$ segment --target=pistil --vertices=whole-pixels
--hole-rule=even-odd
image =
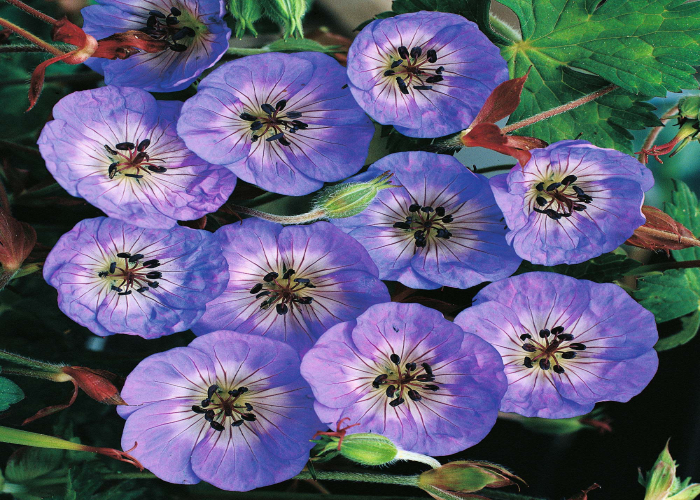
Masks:
[[[243,112],[238,116],[243,120],[253,122],[249,125],[252,133],[251,139],[253,143],[271,131],[271,135],[264,140],[267,142],[280,142],[278,143],[289,148],[291,144],[286,133],[293,134],[301,130],[307,129],[309,125],[298,119],[302,117],[302,112],[296,111],[288,111],[282,114],[287,104],[287,100],[282,99],[273,106],[268,103],[264,103],[260,106],[264,116],[259,116],[251,112]]]
[[[437,68],[430,66],[438,61],[438,55],[436,49],[429,49],[424,52],[422,47],[417,46],[410,49],[405,46],[401,46],[397,48],[398,59],[392,60],[388,68],[383,73],[384,77],[394,78],[397,85],[401,93],[408,95],[411,87],[415,90],[424,91],[433,90],[433,85],[440,82],[445,78],[441,75],[444,69],[443,65]]]
[[[419,367],[416,362],[408,362],[401,366],[401,357],[393,352],[388,360],[396,367],[388,369],[388,373],[383,373],[379,375],[373,380],[372,385],[373,389],[382,389],[382,385],[387,387],[383,391],[389,401],[389,405],[393,407],[399,406],[406,401],[405,396],[415,402],[420,401],[423,397],[419,391],[436,391],[440,389],[437,383],[431,367],[428,363],[422,362]]]
[[[231,418],[231,425],[234,427],[242,426],[245,422],[253,422],[257,420],[256,414],[252,413],[253,407],[250,403],[241,401],[241,396],[250,390],[246,387],[242,386],[225,392],[218,385],[214,384],[209,387],[207,393],[207,398],[202,401],[201,405],[193,405],[191,408],[194,413],[199,414],[203,414],[206,421],[209,422],[211,428],[220,432],[225,430],[225,424],[227,416]]]

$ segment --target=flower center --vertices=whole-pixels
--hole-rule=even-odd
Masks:
[[[375,389],[380,389],[381,386],[386,385],[385,392],[386,397],[390,400],[389,405],[393,407],[397,407],[405,402],[405,396],[414,401],[419,401],[423,398],[419,391],[435,391],[439,390],[439,382],[435,382],[435,377],[429,364],[424,362],[419,367],[417,362],[406,362],[402,370],[400,356],[392,352],[390,356],[391,365],[386,369],[386,373],[379,374],[373,381],[371,386]]]
[[[567,360],[574,359],[577,355],[577,351],[582,351],[586,349],[586,344],[579,342],[573,342],[574,336],[569,333],[564,333],[564,326],[556,326],[550,330],[545,328],[539,331],[538,337],[534,338],[532,334],[528,333],[520,335],[520,338],[523,342],[522,349],[528,353],[523,360],[523,365],[528,368],[533,368],[536,362],[541,370],[547,371],[551,368],[555,373],[562,374],[565,370],[561,363],[562,359]]]
[[[263,282],[255,284],[249,293],[256,294],[256,299],[263,299],[260,305],[260,309],[269,309],[275,303],[277,314],[285,315],[289,310],[300,305],[308,305],[312,303],[313,298],[303,294],[308,289],[317,288],[307,278],[299,277],[293,277],[296,273],[294,269],[288,269],[283,263],[282,276],[280,279],[280,273],[272,271],[268,273],[263,277]]]
[[[568,175],[560,181],[549,180],[540,182],[535,185],[536,194],[535,199],[535,203],[531,206],[535,212],[542,213],[555,220],[561,219],[561,217],[570,217],[574,211],[583,211],[587,209],[586,205],[592,202],[593,198],[584,192],[582,188],[574,184],[577,180],[576,175]]]
[[[212,429],[220,432],[224,430],[226,419],[230,417],[232,426],[237,427],[243,425],[246,421],[251,422],[256,421],[257,417],[252,411],[254,407],[249,403],[244,401],[243,394],[249,393],[249,389],[243,386],[231,390],[225,391],[215,384],[209,387],[207,393],[207,398],[201,401],[201,405],[193,405],[191,408],[194,413],[203,414],[205,420],[209,422]]]
[[[280,113],[286,108],[287,100],[284,99],[277,102],[274,107],[268,103],[261,104],[261,111],[257,112],[253,111],[248,112],[244,112],[239,115],[241,119],[252,122],[250,125],[252,143],[256,141],[270,131],[270,136],[266,138],[266,142],[271,142],[278,141],[281,145],[289,147],[291,144],[285,136],[285,132],[293,134],[300,130],[304,130],[308,128],[308,124],[299,120],[302,116],[302,113],[297,111],[288,111],[283,115]]]
[[[184,44],[185,39],[195,37],[196,33],[193,27],[185,25],[177,18],[183,14],[177,7],[171,7],[170,12],[166,15],[159,11],[155,10],[150,11],[146,23],[146,27],[138,30],[147,34],[157,40],[162,40],[167,42],[169,48],[176,52],[182,52],[188,49],[188,45]],[[191,22],[186,24],[193,24]]]
[[[415,247],[420,248],[425,247],[432,236],[439,238],[448,239],[453,235],[448,229],[447,224],[453,222],[454,218],[452,214],[446,215],[445,207],[438,207],[434,209],[430,206],[421,206],[415,203],[409,206],[409,211],[410,215],[406,216],[405,221],[397,222],[393,224],[394,228],[401,229],[414,232]]]
[[[406,46],[401,46],[397,49],[399,57],[395,59],[391,54],[391,61],[387,69],[384,71],[383,76],[389,78],[394,78],[396,83],[403,94],[409,94],[409,87],[418,90],[433,90],[433,85],[444,80],[443,74],[444,66],[434,67],[434,63],[438,60],[437,51],[433,49],[429,49],[424,52],[420,45],[409,50]]]
[[[153,162],[162,162],[163,160],[151,158],[146,151],[151,142],[148,138],[139,142],[137,146],[131,142],[124,142],[116,144],[113,150],[107,143],[104,146],[109,158],[110,163],[108,169],[108,175],[110,179],[114,179],[118,175],[122,175],[126,177],[138,179],[143,178],[145,173],[151,175],[154,173],[166,173],[167,167],[157,165]]]
[[[123,267],[119,267],[118,261],[112,261],[107,270],[102,270],[98,272],[98,277],[110,279],[112,283],[111,290],[117,292],[117,295],[130,295],[134,289],[138,292],[142,294],[152,288],[158,288],[159,284],[156,280],[162,277],[162,272],[151,270],[161,265],[157,259],[144,260],[144,254],[131,254],[127,252],[119,252],[116,257],[124,260]]]

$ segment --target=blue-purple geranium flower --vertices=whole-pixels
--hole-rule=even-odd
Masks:
[[[130,405],[117,408],[120,414],[127,419],[122,438],[122,447],[127,450],[155,475],[168,482],[190,484],[203,480],[225,490],[245,491],[283,481],[299,473],[308,461],[312,435],[322,426],[313,411],[313,399],[308,385],[300,375],[298,354],[283,342],[227,331],[218,331],[195,339],[188,347],[180,347],[145,358],[127,378],[121,396]]]
[[[439,137],[467,128],[478,113],[493,89],[508,78],[507,66],[498,49],[473,23],[458,15],[446,13],[422,11],[374,21],[363,29],[355,39],[348,53],[348,75],[350,88],[359,105],[373,118],[380,123],[393,125],[402,134],[412,137]]]
[[[466,333],[435,310],[416,304],[386,303],[372,306],[355,320],[337,325],[327,331],[303,358],[301,373],[310,384],[317,401],[314,407],[322,422],[331,425],[343,418],[360,423],[349,432],[371,432],[385,435],[404,450],[433,455],[449,455],[468,448],[483,439],[495,423],[499,406],[507,385],[500,356],[496,350],[473,334]]]
[[[192,329],[197,334],[203,334],[214,330],[229,329],[283,340],[303,352],[309,349],[320,335],[337,323],[354,319],[371,305],[391,300],[387,288],[378,278],[377,268],[361,245],[327,222],[318,222],[311,225],[284,227],[278,224],[257,219],[246,219],[242,223],[224,226],[215,233],[215,238],[223,249],[223,254],[228,262],[230,277],[226,291],[207,305],[206,313]]]
[[[216,210],[225,203],[235,186],[236,178],[224,167],[209,164],[191,152],[177,135],[176,126],[182,103],[174,101],[157,101],[147,92],[139,89],[108,86],[96,89],[72,93],[58,102],[53,111],[54,120],[45,126],[37,144],[49,170],[60,184],[72,195],[82,197],[109,215],[143,227],[164,228],[176,225],[178,220],[194,220]]]
[[[579,263],[613,250],[626,241],[638,227],[646,222],[641,210],[645,192],[653,186],[654,180],[651,171],[632,157],[611,149],[599,148],[585,141],[560,141],[545,148],[531,150],[532,157],[524,167],[517,163],[509,173],[492,177],[490,181],[497,202],[504,214],[509,230],[506,238],[519,256],[533,263],[550,266],[564,263],[569,264]]]
[[[210,233],[178,226],[168,229],[144,229],[113,218],[85,219],[60,238],[46,259],[43,272],[47,282],[58,290],[58,306],[65,314],[97,335],[105,336],[117,333],[136,335],[146,338],[154,338],[186,330],[203,315],[207,303],[222,293],[228,280],[226,261],[221,255],[221,248]]]
[[[566,418],[589,413],[597,401],[616,401],[625,402],[642,391],[654,376],[658,365],[658,357],[653,347],[658,338],[654,316],[634,301],[617,285],[596,283],[553,273],[533,272],[492,283],[478,293],[472,306],[459,314],[454,322],[466,331],[473,332],[494,346],[503,358],[509,385],[501,406],[501,411],[517,413],[529,417]]]
[[[228,49],[231,32],[222,18],[226,12],[223,0],[97,0],[97,5],[88,6],[81,11],[84,21],[83,31],[99,39],[131,30],[141,31],[157,40],[165,42],[167,48],[159,52],[134,54],[125,59],[112,60],[92,58],[85,63],[93,69],[104,75],[107,84],[112,85],[136,87],[155,92],[168,92],[181,90],[187,87],[205,70],[213,66]]]
[[[354,100],[346,86],[347,80],[345,69],[329,56],[314,52],[291,54],[271,53],[246,57],[223,65],[201,81],[197,94],[186,102],[178,126],[178,131],[190,149],[211,163],[225,165],[240,178],[272,192],[301,196],[321,188],[324,182],[338,181],[355,173],[363,166],[374,130],[373,125]]]
[[[521,261],[506,241],[503,216],[495,201],[487,180],[484,176],[473,173],[451,156],[422,152],[403,152],[387,156],[373,164],[367,172],[357,176],[351,180],[367,180],[385,171],[392,171],[399,187],[382,190],[360,215],[344,219],[332,219],[334,223],[363,244],[379,268],[381,279],[396,280],[411,288],[434,289],[443,286],[467,288],[486,281],[494,281],[514,274]]]

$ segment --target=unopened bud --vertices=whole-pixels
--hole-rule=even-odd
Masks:
[[[373,201],[379,191],[383,189],[394,187],[390,182],[390,178],[393,174],[386,172],[381,175],[367,182],[344,183],[324,189],[319,195],[315,202],[314,210],[322,210],[326,217],[333,219],[350,217],[358,214],[365,210],[369,204]]]
[[[70,367],[66,366],[62,368],[62,372],[70,377],[77,385],[81,389],[92,398],[101,403],[115,405],[126,405],[126,402],[121,398],[119,390],[112,382],[119,377],[108,371],[76,366]]]
[[[690,484],[690,477],[683,481],[679,480],[676,475],[676,471],[677,465],[670,455],[667,442],[665,447],[659,456],[652,470],[647,473],[646,480],[639,471],[639,481],[646,489],[646,494],[643,500],[694,500],[700,493],[700,484]]]
[[[477,496],[471,497],[465,494],[476,492],[484,488],[498,488],[516,484],[523,481],[500,465],[479,461],[455,461],[425,472],[420,475],[418,481],[418,486],[436,499],[454,498],[458,496],[462,498],[483,498]]]
[[[362,465],[373,466],[388,464],[396,460],[398,449],[390,439],[381,435],[369,433],[348,434],[342,442],[339,450],[341,455],[346,458]]]
[[[689,96],[683,98],[679,100],[678,105],[679,111],[678,113],[681,118],[693,119],[697,119],[700,111],[700,96]]]

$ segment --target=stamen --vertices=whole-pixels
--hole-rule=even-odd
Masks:
[[[145,268],[154,268],[160,266],[160,262],[156,259],[153,259],[145,261],[140,265]]]
[[[394,394],[395,394],[396,388],[394,385],[391,385],[386,388],[385,393],[388,398],[393,398]]]
[[[275,112],[275,110],[273,106],[272,107],[269,103],[265,103],[261,105],[261,108],[266,114],[271,115]]]
[[[113,179],[117,172],[117,168],[119,164],[119,162],[113,162],[108,168],[108,175],[110,179]]]
[[[207,411],[203,409],[199,406],[195,405],[194,404],[191,408],[193,412],[200,414],[202,414],[206,412]]]
[[[246,112],[244,112],[239,115],[239,117],[242,119],[248,121],[256,121],[258,118]]]
[[[372,383],[373,388],[379,388],[379,386],[385,383],[389,375],[385,374],[380,374],[382,375],[377,376]]]
[[[433,63],[435,63],[437,60],[437,55],[435,50],[433,49],[428,49],[426,55],[428,62]]]
[[[256,417],[254,414],[248,413],[243,413],[245,414],[241,414],[241,418],[246,421],[256,421]]]
[[[128,262],[133,263],[139,262],[137,261],[141,259],[145,256],[142,254],[135,254],[128,258]]]
[[[539,331],[539,335],[541,338],[545,338],[549,337],[550,333],[551,332],[547,329],[543,329]]]
[[[421,211],[425,213],[430,213],[434,211],[434,209],[433,208],[429,206],[425,206],[425,207],[420,208]]]
[[[232,426],[236,427],[241,426],[244,422],[244,420],[237,420],[232,423]]]
[[[251,288],[250,293],[252,294],[256,294],[261,290],[262,290],[263,285],[259,283],[255,285]]]
[[[432,90],[432,86],[419,85],[415,85],[412,87],[416,90]]]
[[[437,75],[433,76],[426,78],[426,82],[429,83],[437,83],[443,81],[444,79],[445,78],[440,75]]]
[[[407,230],[411,228],[411,224],[404,222],[397,222],[393,224],[394,229],[395,228],[403,229]]]
[[[439,390],[439,387],[436,385],[430,384],[426,384],[428,385],[423,385],[423,389],[428,390],[435,391]]]
[[[405,402],[404,398],[400,397],[399,398],[392,400],[389,404],[390,406],[395,407],[399,406],[400,405]]]
[[[119,252],[121,253],[117,253],[117,257],[122,258],[127,258],[131,257],[131,254],[128,252]]]
[[[420,210],[421,206],[417,204],[413,204],[409,206],[409,212],[416,212]]]
[[[573,175],[567,175],[562,181],[563,184],[567,185],[577,181],[577,176]]]
[[[442,66],[438,67],[435,71],[436,74],[441,74],[444,70],[444,66]]]
[[[544,183],[543,182],[539,182],[535,187],[537,191],[543,191],[544,187]]]
[[[150,171],[156,173],[165,173],[167,170],[167,168],[162,166],[148,165],[146,168]]]
[[[170,11],[172,15],[176,17],[181,15],[182,14],[180,10],[175,7],[171,7]]]
[[[566,351],[568,352],[563,352],[561,356],[562,356],[563,359],[572,359],[576,357],[577,355],[577,353],[572,351]]]
[[[392,61],[391,68],[395,68],[399,66],[403,63],[403,61],[402,59],[398,59],[393,62]]]
[[[219,386],[215,384],[214,384],[210,386],[207,391],[207,395],[208,399],[211,399],[215,393],[219,390]]]
[[[557,326],[553,328],[552,327],[551,333],[554,335],[558,335],[564,332],[564,327],[562,326]]]
[[[254,131],[258,130],[263,127],[263,123],[260,121],[255,121],[250,125],[250,129]]]
[[[422,398],[420,394],[416,391],[412,389],[411,388],[408,392],[408,395],[411,400],[416,401],[420,401]]]
[[[266,139],[267,142],[271,142],[282,138],[284,137],[284,133],[280,132],[282,133],[279,133],[267,138]]]
[[[143,178],[143,175],[133,174],[125,173],[124,175],[127,177],[134,178],[138,179]]]
[[[442,220],[445,223],[449,223],[453,221],[454,220],[452,215],[447,215],[443,217]]]
[[[111,290],[113,291],[122,292],[122,289],[114,285],[111,285]]]
[[[215,421],[211,421],[210,424],[211,428],[217,431],[221,432],[226,428],[220,423]]]
[[[417,380],[423,382],[435,381],[435,377],[431,374],[422,374],[417,376],[416,379]]]
[[[443,207],[437,207],[435,210],[436,214],[440,217],[443,217],[445,214],[445,208]]]
[[[401,360],[400,356],[394,353],[393,352],[390,356],[390,359],[394,364],[399,365],[399,364]]]
[[[432,375],[433,373],[431,366],[427,363],[422,363],[421,365],[425,371],[428,375]]]
[[[291,119],[296,119],[301,117],[302,115],[302,113],[297,111],[288,111],[285,116]]]
[[[289,280],[291,277],[291,276],[295,274],[295,270],[293,269],[288,269],[283,275],[283,279],[285,279]]]
[[[310,280],[305,278],[295,278],[293,281],[297,283],[303,284],[307,284],[310,283]]]
[[[531,335],[527,333],[525,334],[521,334],[519,338],[524,341],[524,340],[532,338],[531,337]]]
[[[134,144],[130,142],[123,142],[115,145],[116,149],[119,150],[130,150],[135,148]]]
[[[283,315],[287,313],[288,311],[288,306],[285,304],[277,304],[276,306],[276,310],[279,315]]]
[[[410,54],[411,58],[416,59],[422,54],[422,48],[420,47],[415,47],[411,50]]]
[[[574,339],[574,336],[571,334],[560,334],[557,336],[559,340],[565,341],[569,341]]]
[[[547,359],[543,358],[539,360],[539,365],[542,370],[549,370],[550,366],[550,361]]]
[[[263,281],[267,282],[271,282],[275,279],[278,278],[279,274],[275,272],[270,272],[263,277]]]
[[[408,49],[404,46],[400,46],[398,49],[398,53],[401,58],[404,59],[404,60],[409,58],[409,53]]]
[[[115,273],[116,269],[116,262],[112,262],[111,264],[110,262],[109,273],[111,274]]]
[[[537,349],[534,344],[529,343],[525,343],[522,347],[525,351],[530,352],[536,352],[537,350]]]
[[[123,296],[128,295],[129,295],[133,292],[130,290],[129,290],[122,292],[119,293],[117,294]]]
[[[155,281],[149,281],[147,283],[150,288],[157,288],[159,287],[159,283]]]
[[[540,196],[537,196],[536,199],[537,204],[541,206],[543,206],[547,204],[547,200],[544,198]]]
[[[561,374],[565,372],[565,370],[562,366],[558,365],[554,365],[553,367],[553,371],[556,373]]]
[[[402,78],[397,76],[396,79],[398,85],[400,90],[403,94],[409,94],[409,91],[403,79]]]
[[[166,17],[164,14],[158,11],[152,10],[153,11],[149,11],[149,15],[154,17],[159,18],[165,19]]]
[[[417,367],[417,364],[415,363],[406,363],[405,368],[409,371],[415,371]]]
[[[532,368],[533,366],[532,359],[529,357],[525,357],[524,360],[523,365],[528,368]]]
[[[162,273],[158,271],[151,271],[146,274],[146,278],[151,279],[158,279],[162,277]]]
[[[395,71],[390,69],[391,70],[387,70],[384,72],[384,76],[393,76],[395,73]]]
[[[586,350],[586,346],[582,343],[572,343],[567,346],[571,349],[576,350]]]
[[[300,304],[307,305],[312,303],[313,301],[313,297],[303,297],[301,298],[300,298],[296,301]]]

